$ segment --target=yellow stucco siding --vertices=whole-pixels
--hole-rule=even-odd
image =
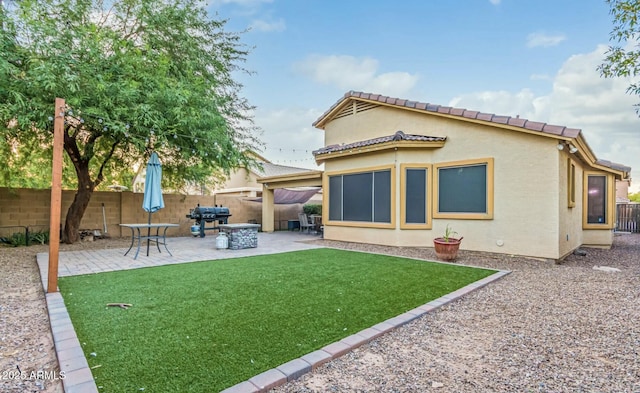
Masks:
[[[383,230],[358,227],[338,227],[325,224],[325,238],[330,239],[404,246],[432,246],[432,238],[442,235],[448,223],[463,238],[462,249],[468,249],[552,258],[560,258],[559,233],[559,209],[561,190],[559,152],[556,147],[557,140],[462,121],[387,108],[378,108],[358,114],[334,120],[325,125],[326,145],[354,142],[392,134],[399,130],[408,133],[448,138],[444,147],[431,149],[402,149],[390,152],[365,154],[326,161],[325,168],[326,173],[395,163],[397,186],[395,190],[397,206],[394,212],[397,225],[392,229]],[[432,218],[432,229],[401,229],[401,163],[418,163],[433,164],[487,158],[493,159],[493,219],[475,220],[448,218]],[[435,180],[432,192],[438,190]],[[567,205],[563,195],[562,204]]]
[[[610,248],[613,240],[614,233],[612,229],[606,229],[602,230],[585,230],[583,238],[583,246],[588,247],[606,248]]]
[[[580,246],[583,242],[582,218],[583,206],[583,180],[584,164],[575,158],[575,156],[565,151],[558,154],[559,174],[558,184],[559,188],[560,202],[558,206],[559,216],[559,231],[558,244],[560,257],[567,255]],[[570,203],[570,189],[571,185],[570,178],[570,166],[574,166],[573,181],[573,186],[575,190],[575,194],[573,200],[574,203]]]
[[[433,126],[425,122],[426,115],[413,112],[400,110],[386,107],[379,107],[374,109],[369,110],[345,117],[335,119],[326,124],[325,129],[325,146],[344,143],[345,144],[393,134],[399,130],[409,134],[416,134],[434,136],[441,136]]]
[[[263,186],[256,181],[257,177],[253,172],[248,171],[244,168],[239,168],[231,173],[229,177],[222,188],[227,189],[231,189],[245,187],[251,187],[260,188]]]

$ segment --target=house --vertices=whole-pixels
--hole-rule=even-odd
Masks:
[[[250,197],[260,197],[262,194],[262,185],[257,182],[257,179],[262,177],[281,176],[309,172],[309,169],[281,165],[272,163],[267,159],[256,153],[252,153],[257,163],[257,167],[246,168],[242,167],[233,171],[223,184],[219,186],[214,190],[214,194],[219,195],[239,196]]]
[[[359,92],[350,91],[334,104],[313,125],[324,131],[325,146],[313,152],[317,163],[324,164],[324,172],[287,179],[275,177],[259,180],[267,192],[285,184],[310,185],[322,180],[324,237],[328,239],[396,246],[433,246],[432,239],[442,235],[449,224],[463,239],[461,249],[559,259],[581,246],[609,247],[612,243],[615,223],[616,181],[628,179],[631,168],[597,158],[589,147],[581,130],[534,121]]]
[[[616,182],[616,200],[618,204],[624,204],[630,202],[629,195],[629,191],[631,184],[631,180],[629,177],[628,179],[618,180]]]

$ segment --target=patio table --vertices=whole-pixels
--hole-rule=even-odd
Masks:
[[[139,224],[118,224],[122,227],[125,227],[131,229],[131,243],[129,249],[125,252],[125,256],[130,252],[136,240],[137,240],[137,249],[134,258],[136,260],[140,250],[140,245],[143,240],[147,240],[147,257],[149,254],[149,242],[155,242],[159,252],[161,252],[160,248],[160,244],[163,244],[168,254],[172,256],[171,252],[168,250],[166,242],[166,233],[169,228],[179,227],[179,224],[167,223],[143,223]],[[147,234],[143,235],[140,229],[147,229]],[[155,228],[155,234],[151,231],[148,231]]]

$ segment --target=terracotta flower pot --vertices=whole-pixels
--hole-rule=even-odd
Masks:
[[[441,260],[448,261],[452,261],[456,259],[458,251],[462,238],[458,239],[449,237],[447,241],[444,237],[434,238],[434,246],[437,257]]]

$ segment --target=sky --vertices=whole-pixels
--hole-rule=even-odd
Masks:
[[[239,73],[235,78],[244,85],[242,94],[255,107],[254,121],[263,131],[261,138],[265,144],[262,155],[274,163],[319,170],[311,152],[323,146],[324,132],[311,126],[327,109],[351,90],[523,118],[535,121],[581,129],[589,145],[597,157],[632,167],[632,191],[640,191],[640,123],[635,104],[640,103],[640,97],[627,94],[630,79],[601,77],[597,67],[602,63],[608,46],[618,44],[609,38],[614,24],[605,0],[459,0],[455,1],[415,0],[394,1],[388,0],[211,0],[207,8],[212,17],[227,19],[225,31],[241,32],[241,40],[251,51],[243,66],[253,74]]]

